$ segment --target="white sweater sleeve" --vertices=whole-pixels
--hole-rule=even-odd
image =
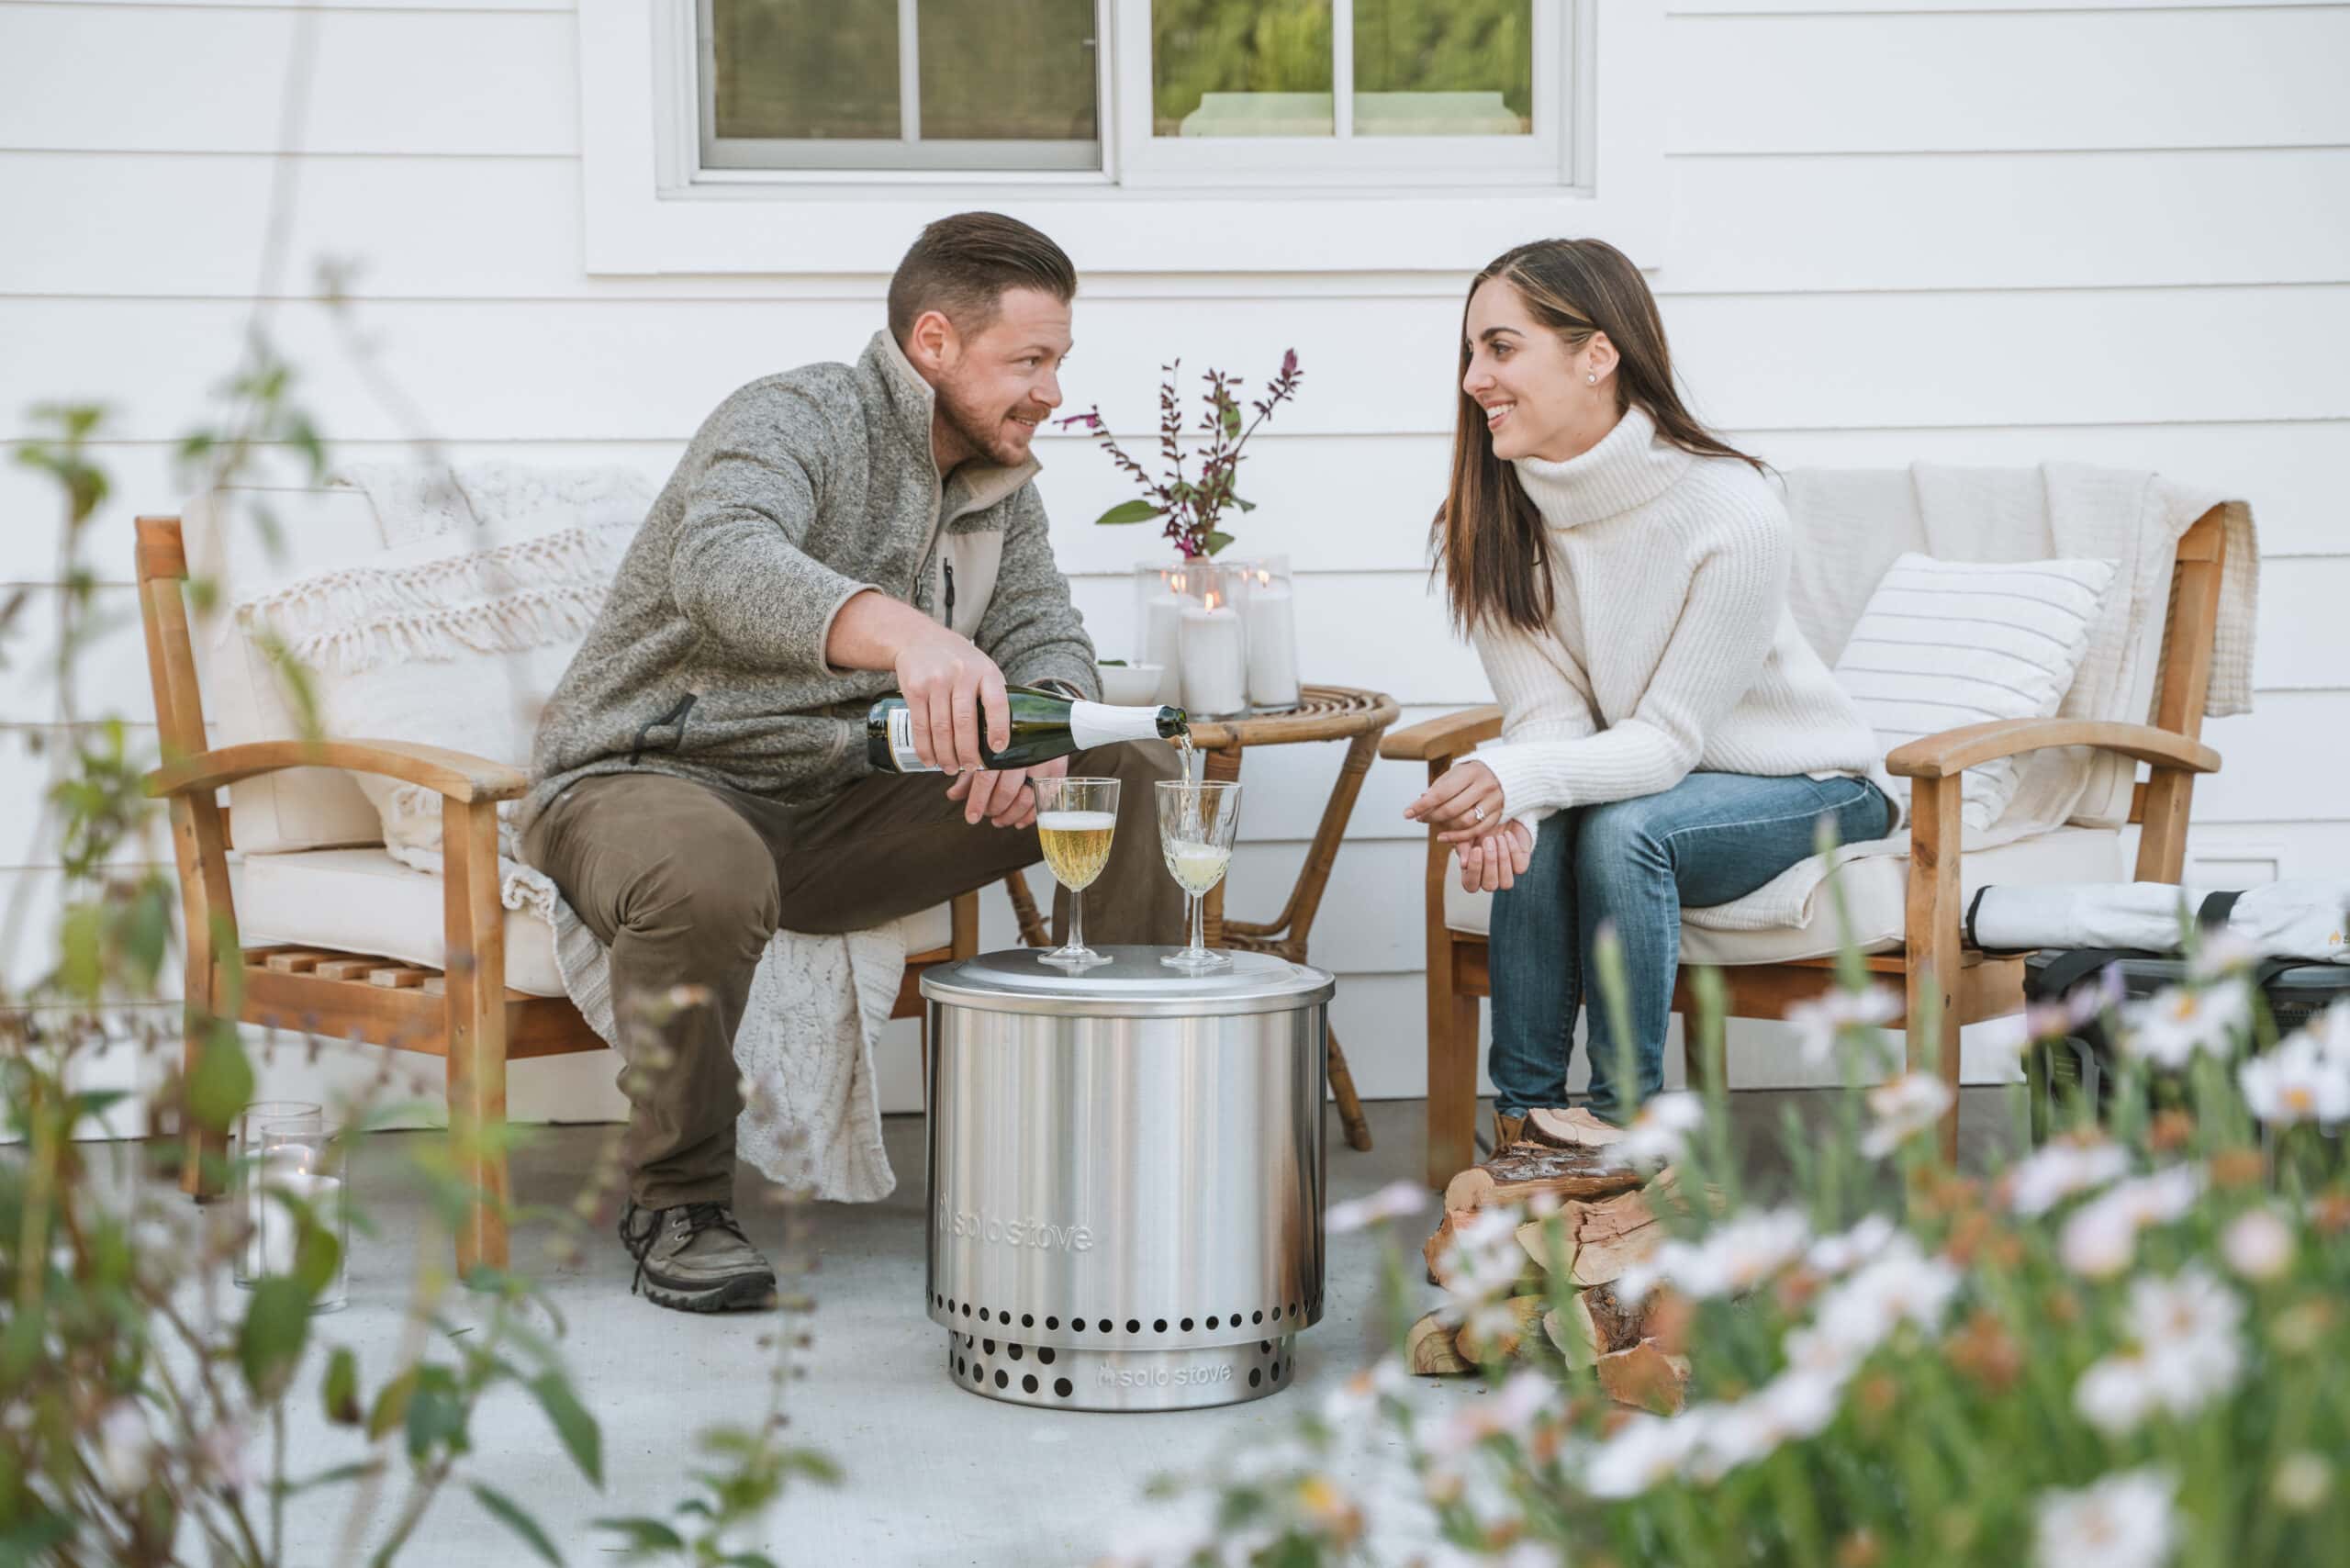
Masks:
[[[1595,734],[1598,728],[1588,677],[1580,660],[1550,633],[1530,633],[1515,628],[1488,622],[1473,637],[1490,685],[1503,708],[1503,737],[1478,749],[1471,759],[1492,765],[1493,759],[1512,748],[1583,740]],[[1539,802],[1522,804],[1497,769],[1494,777],[1505,783],[1505,812],[1532,827],[1550,814],[1551,808]]]
[[[1757,516],[1730,528],[1694,568],[1669,641],[1632,712],[1606,729],[1572,738],[1519,738],[1506,728],[1505,743],[1482,748],[1474,755],[1493,771],[1504,792],[1504,811],[1510,816],[1639,797],[1670,789],[1686,776],[1703,754],[1707,734],[1733,710],[1761,674],[1781,617],[1788,564],[1785,524]],[[1505,714],[1538,711],[1544,700],[1532,689],[1545,680],[1541,667],[1521,640],[1479,647]]]

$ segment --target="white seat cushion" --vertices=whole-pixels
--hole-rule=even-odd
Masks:
[[[284,942],[383,957],[433,969],[445,968],[442,879],[401,865],[378,847],[318,850],[243,857],[235,897],[241,941],[248,946]],[[506,984],[511,989],[540,997],[565,994],[555,960],[553,927],[533,913],[509,911],[505,919]],[[909,953],[944,946],[952,939],[949,907],[942,904],[922,913],[908,926]]]
[[[1985,885],[2111,881],[2122,879],[2119,832],[2111,829],[2067,826],[2045,834],[1965,855],[1960,867],[1963,901]],[[1815,899],[1813,917],[1802,926],[1751,931],[1713,931],[1684,924],[1682,935],[1683,961],[1723,966],[1778,962],[1830,955],[1839,949],[1834,901],[1824,885]],[[1898,946],[1905,935],[1908,856],[1886,855],[1849,861],[1841,875],[1855,937],[1863,950],[1874,951]],[[1454,931],[1484,935],[1489,928],[1492,895],[1464,893],[1456,876],[1447,877],[1445,897],[1445,922]]]

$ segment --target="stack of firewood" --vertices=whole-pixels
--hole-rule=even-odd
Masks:
[[[1667,1289],[1650,1290],[1636,1305],[1619,1299],[1615,1283],[1632,1264],[1649,1257],[1666,1236],[1651,1204],[1672,1191],[1670,1170],[1651,1179],[1608,1159],[1602,1150],[1623,1134],[1583,1111],[1535,1112],[1530,1135],[1456,1175],[1446,1189],[1443,1218],[1423,1249],[1431,1283],[1453,1283],[1455,1235],[1483,1212],[1497,1207],[1557,1208],[1550,1219],[1528,1217],[1515,1231],[1524,1264],[1505,1303],[1507,1323],[1453,1322],[1446,1312],[1431,1312],[1414,1324],[1408,1338],[1408,1358],[1416,1373],[1441,1375],[1471,1372],[1485,1362],[1554,1353],[1574,1370],[1595,1372],[1601,1388],[1617,1403],[1664,1413],[1679,1408],[1689,1369],[1682,1346],[1686,1306]]]

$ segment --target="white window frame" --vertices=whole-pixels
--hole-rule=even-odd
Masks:
[[[590,274],[886,274],[923,224],[946,212],[980,205],[1021,218],[1054,235],[1085,274],[1469,272],[1511,244],[1551,233],[1606,237],[1646,267],[1659,264],[1671,201],[1663,150],[1663,0],[1536,0],[1537,126],[1556,125],[1558,138],[1150,138],[1147,66],[1102,47],[1103,166],[1096,171],[703,168],[698,0],[597,0],[578,9],[585,261]],[[1113,0],[1107,27],[1136,26],[1143,0]],[[1522,164],[1492,156],[1506,141]],[[1562,95],[1569,113],[1541,113]]]

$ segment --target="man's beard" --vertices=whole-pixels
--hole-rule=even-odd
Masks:
[[[1009,414],[986,412],[962,400],[954,391],[943,386],[938,388],[938,406],[950,428],[977,454],[999,465],[1011,465],[1023,460],[1020,454],[1013,448],[1002,426]]]

